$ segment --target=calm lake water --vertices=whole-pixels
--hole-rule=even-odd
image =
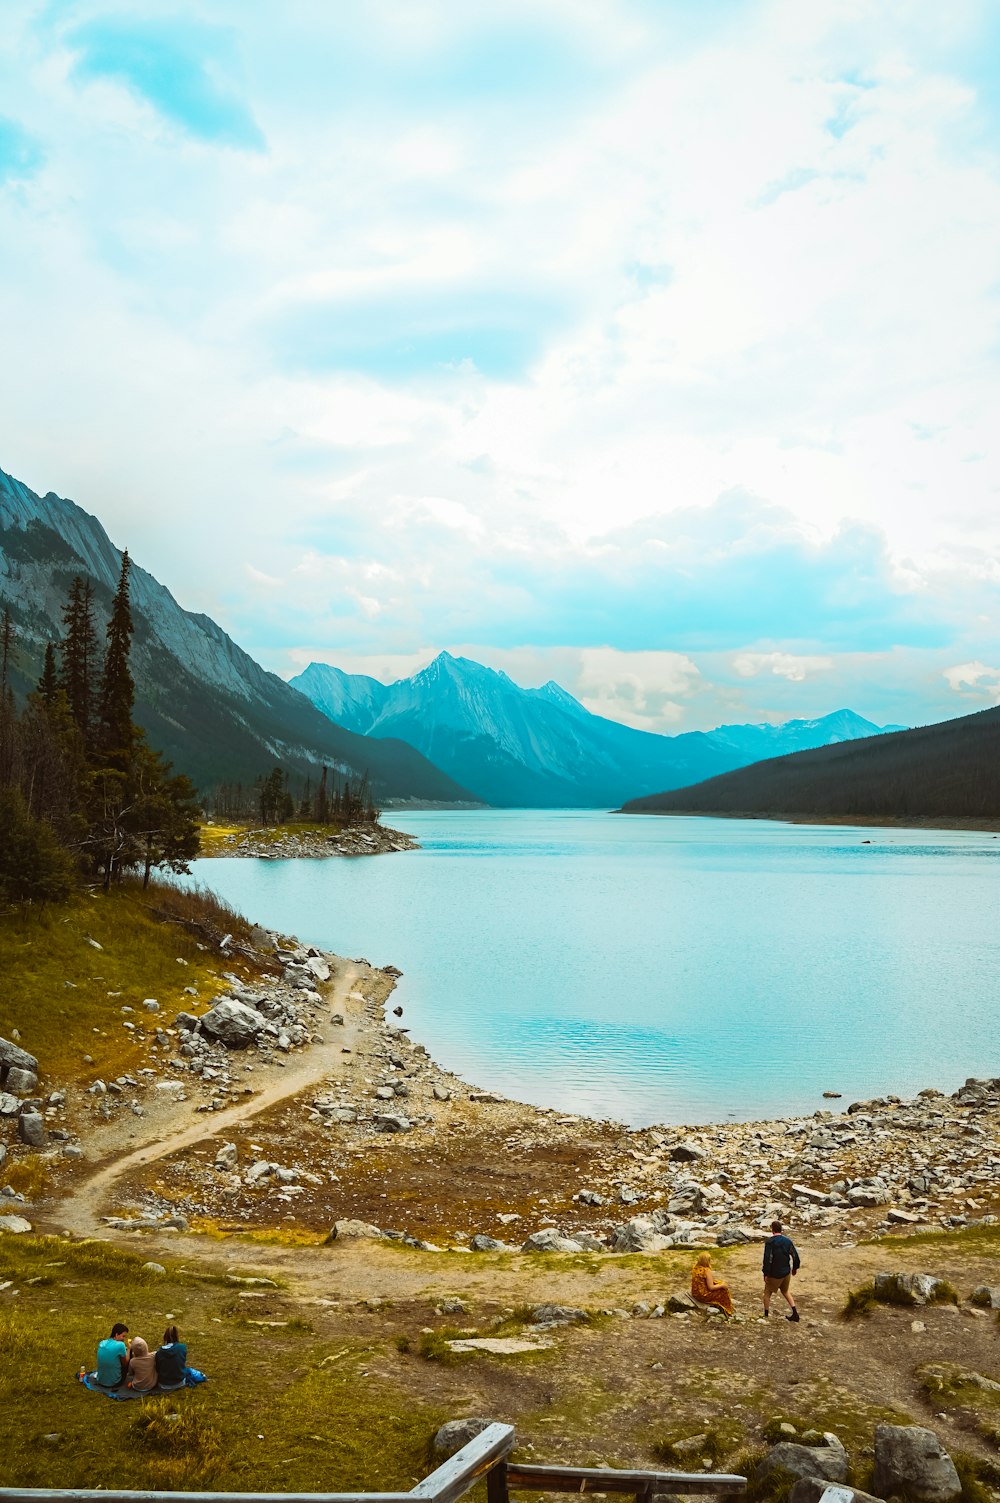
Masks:
[[[804,1112],[891,1091],[904,1096],[930,1084],[951,1091],[968,1075],[1000,1075],[1000,840],[986,833],[791,826],[764,822],[619,816],[587,811],[396,812],[388,821],[422,841],[420,852],[328,861],[201,860],[195,874],[254,920],[320,947],[404,970],[395,1000],[404,1006],[404,1022],[439,1062],[473,1082],[540,1105],[641,1124],[758,1118]],[[844,1092],[841,1103],[823,1101],[824,1089]]]

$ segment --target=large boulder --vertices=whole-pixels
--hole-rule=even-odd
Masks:
[[[657,1231],[651,1217],[635,1217],[614,1229],[611,1239],[611,1247],[613,1251],[623,1253],[662,1251],[673,1246],[673,1239]]]
[[[267,1019],[257,1010],[231,998],[221,998],[201,1019],[202,1030],[223,1043],[227,1048],[236,1049],[246,1048],[254,1042],[258,1034],[265,1028]]]
[[[470,1249],[475,1252],[504,1251],[509,1251],[513,1250],[509,1245],[487,1234],[477,1233],[471,1239],[469,1245]]]
[[[873,1284],[875,1296],[881,1302],[904,1305],[923,1305],[936,1300],[943,1281],[927,1274],[879,1272],[875,1274]]]
[[[356,1219],[347,1218],[338,1220],[331,1229],[326,1239],[327,1244],[337,1241],[362,1240],[376,1240],[385,1238],[385,1233],[378,1227]]]
[[[880,1423],[875,1429],[875,1456],[873,1492],[880,1497],[902,1496],[914,1503],[952,1503],[961,1495],[962,1485],[953,1462],[933,1431],[919,1426],[897,1426]]]
[[[752,1482],[755,1489],[776,1473],[781,1472],[795,1478],[816,1478],[828,1483],[844,1483],[848,1473],[848,1454],[842,1445],[807,1446],[789,1442],[782,1442],[772,1447],[754,1470]]]
[[[705,1192],[699,1185],[689,1182],[676,1185],[670,1196],[667,1209],[670,1214],[683,1217],[701,1214],[706,1208]]]
[[[402,1114],[388,1113],[376,1113],[373,1118],[374,1130],[379,1133],[401,1133],[411,1131],[413,1124],[409,1118]]]
[[[13,1214],[0,1215],[0,1232],[11,1234],[23,1234],[31,1232],[32,1224],[24,1217]]]
[[[39,1078],[35,1071],[18,1067],[14,1067],[7,1070],[5,1082],[6,1091],[21,1097],[30,1096],[39,1088]]]
[[[588,1320],[588,1313],[585,1309],[560,1305],[551,1303],[546,1303],[534,1307],[530,1314],[535,1324],[550,1325],[568,1324]]]
[[[0,1090],[0,1116],[7,1116],[12,1117],[18,1115],[20,1108],[20,1104],[17,1097],[11,1093]]]
[[[580,1243],[574,1239],[564,1236],[554,1228],[545,1228],[530,1235],[522,1245],[522,1252],[578,1252],[582,1250]]]
[[[330,966],[322,955],[308,955],[305,963],[306,967],[316,981],[324,983],[330,980],[331,974]]]
[[[452,1420],[445,1423],[439,1428],[432,1440],[432,1449],[437,1456],[446,1457],[454,1454],[489,1427],[494,1421],[480,1417],[468,1417],[470,1418]]]
[[[674,1145],[670,1150],[669,1157],[674,1162],[695,1162],[707,1157],[707,1150],[689,1141],[685,1141]]]
[[[976,1287],[973,1291],[971,1297],[971,1303],[978,1307],[985,1308],[1000,1309],[1000,1286],[989,1286],[984,1284]]]
[[[38,1073],[38,1060],[16,1044],[0,1036],[0,1077],[7,1069],[16,1068]]]

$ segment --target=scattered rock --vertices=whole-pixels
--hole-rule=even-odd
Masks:
[[[412,1130],[413,1125],[409,1118],[403,1115],[397,1114],[380,1113],[375,1115],[373,1120],[375,1131],[381,1133],[400,1133]]]
[[[40,1113],[28,1111],[21,1114],[18,1118],[18,1135],[21,1142],[30,1147],[39,1148],[45,1146],[46,1138],[44,1119]]]
[[[778,1442],[767,1454],[754,1470],[752,1479],[755,1489],[776,1472],[784,1472],[796,1478],[820,1478],[827,1482],[838,1483],[846,1482],[848,1471],[848,1454],[842,1447],[822,1447],[808,1446],[791,1442]]]
[[[38,1089],[39,1077],[34,1071],[17,1067],[7,1069],[4,1082],[7,1092],[22,1097],[29,1096]]]
[[[32,1224],[27,1219],[15,1214],[0,1215],[0,1231],[12,1234],[22,1234],[31,1232]]]
[[[672,1161],[679,1162],[694,1162],[707,1158],[707,1151],[691,1141],[685,1141],[672,1146],[669,1156]]]
[[[971,1294],[971,1303],[981,1308],[1000,1309],[1000,1286],[981,1285],[976,1287]]]
[[[580,1308],[547,1303],[535,1306],[531,1313],[533,1323],[540,1325],[556,1325],[569,1324],[588,1320],[588,1312]]]
[[[149,1273],[158,1276],[162,1276],[166,1274],[166,1270],[165,1266],[156,1262],[150,1261],[141,1265],[141,1271]]]
[[[578,1252],[582,1250],[581,1245],[577,1240],[564,1236],[554,1228],[545,1228],[530,1235],[522,1245],[521,1251],[526,1253],[535,1252]]]
[[[338,1240],[344,1241],[349,1240],[369,1239],[373,1240],[384,1239],[385,1233],[379,1228],[371,1224],[359,1220],[347,1218],[338,1220],[331,1229],[326,1239],[326,1246]]]
[[[439,1428],[432,1440],[432,1448],[435,1454],[445,1457],[451,1456],[484,1431],[494,1421],[479,1417],[452,1420],[445,1423]]]

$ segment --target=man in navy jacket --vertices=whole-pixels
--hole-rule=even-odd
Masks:
[[[773,1235],[765,1241],[763,1251],[764,1292],[763,1296],[764,1318],[768,1317],[772,1295],[779,1291],[792,1312],[785,1318],[796,1323],[800,1318],[794,1299],[790,1292],[790,1279],[798,1273],[800,1266],[800,1257],[791,1239],[783,1234],[781,1221],[775,1221],[770,1225]]]

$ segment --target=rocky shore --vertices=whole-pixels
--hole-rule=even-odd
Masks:
[[[264,859],[326,858],[394,853],[419,848],[418,842],[411,836],[378,823],[367,823],[328,832],[321,827],[286,830],[279,826],[240,830],[207,843],[201,854],[214,857],[249,857]]]
[[[257,929],[258,964],[219,973],[219,991],[165,1017],[155,997],[121,1011],[120,1026],[145,1052],[143,1065],[117,1077],[40,1085],[45,1069],[15,1040],[0,1043],[0,1155],[40,1154],[69,1194],[81,1159],[98,1163],[136,1138],[168,1137],[195,1114],[204,1115],[204,1130],[185,1131],[185,1144],[151,1169],[128,1177],[117,1195],[129,1217],[269,1227],[289,1221],[335,1236],[385,1238],[478,1251],[657,1253],[675,1247],[732,1246],[761,1240],[774,1216],[790,1222],[796,1234],[840,1245],[883,1232],[988,1225],[1000,1216],[1000,1079],[968,1081],[949,1097],[930,1087],[908,1101],[893,1095],[792,1119],[708,1126],[632,1128],[531,1107],[480,1089],[445,1071],[410,1037],[391,996],[399,971],[326,955]],[[27,1197],[7,1188],[0,1209],[23,1216]],[[212,1115],[223,1114],[226,1140],[213,1142]]]

